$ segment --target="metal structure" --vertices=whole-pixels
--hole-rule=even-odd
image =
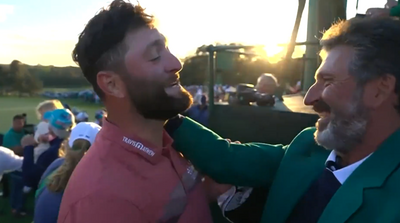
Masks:
[[[209,87],[208,92],[209,108],[210,112],[212,112],[214,108],[214,95],[215,75],[216,71],[215,64],[215,54],[219,52],[226,52],[242,54],[248,54],[250,53],[239,52],[233,50],[247,49],[251,49],[255,47],[253,46],[216,46],[210,45],[205,49],[208,53],[209,59]],[[253,55],[255,54],[250,54]]]
[[[340,19],[346,19],[346,12],[347,0],[309,0],[308,11],[308,17],[307,42],[316,42],[322,36],[321,32],[329,28],[332,23]],[[306,44],[306,58],[303,82],[303,90],[307,90],[314,82],[314,75],[319,65],[318,61],[319,61],[318,53],[320,49],[319,45],[311,44]]]
[[[322,34],[321,32],[329,28],[332,23],[340,19],[346,19],[346,10],[347,0],[308,0],[308,20],[307,41],[300,43],[295,42],[300,24],[301,18],[305,5],[306,0],[298,0],[299,4],[296,21],[293,30],[290,43],[288,45],[285,60],[289,61],[296,45],[306,45],[305,64],[302,88],[303,90],[307,90],[314,82],[314,74],[318,67],[319,61],[318,53],[320,49],[318,41]],[[215,46],[211,45],[206,48],[209,56],[209,102],[211,112],[214,106],[214,95],[215,73],[215,59],[216,53],[223,51],[226,52],[232,52],[232,50],[247,49],[253,48],[255,46]]]
[[[302,130],[307,127],[314,125],[318,117],[308,106],[304,106],[302,95],[286,96],[284,102],[277,102],[274,107],[238,106],[231,106],[216,104],[214,102],[214,90],[216,67],[218,62],[218,52],[225,52],[244,54],[248,54],[238,50],[243,49],[250,49],[255,46],[215,46],[211,45],[202,50],[208,52],[209,62],[209,128],[217,132],[224,138],[229,138],[245,142],[262,142],[287,144]],[[294,46],[299,45],[306,45],[305,65],[303,79],[303,90],[307,89],[314,83],[314,74],[317,68],[319,59],[318,55],[319,47],[318,39],[321,30],[329,28],[330,24],[339,18],[345,19],[345,0],[309,0],[308,30],[307,41],[302,43],[296,43],[297,33],[301,19],[301,15],[306,5],[304,0],[299,0],[299,6],[292,34],[291,41],[288,45],[284,63],[288,63],[292,56]],[[283,69],[288,66],[282,66]]]

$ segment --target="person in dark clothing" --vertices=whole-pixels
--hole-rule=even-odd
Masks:
[[[57,220],[62,198],[69,179],[75,168],[91,145],[93,144],[96,137],[101,128],[99,125],[91,122],[80,122],[72,131],[66,149],[66,153],[65,157],[55,160],[47,169],[42,176],[36,195],[35,207],[34,222],[47,223],[57,223]]]
[[[207,100],[205,95],[202,95],[200,104],[196,105],[194,105],[184,114],[196,121],[205,126],[208,126],[209,113],[208,110]]]
[[[12,210],[12,215],[24,215],[26,214],[24,206],[25,202],[24,196],[22,190],[23,186],[22,175],[21,171],[17,170],[8,174],[8,178],[11,183],[10,198],[10,202]],[[23,128],[24,126],[25,120],[24,116],[20,115],[15,115],[13,118],[13,125],[9,130],[4,136],[3,142],[3,146],[12,150],[16,154],[20,156],[22,155],[23,148],[21,145],[21,140],[26,133]]]
[[[49,129],[50,133],[53,139],[49,142],[50,146],[48,149],[39,156],[36,162],[34,160],[34,149],[36,145],[36,141],[32,135],[25,136],[22,140],[21,144],[22,143],[24,147],[24,157],[22,169],[23,177],[25,186],[32,188],[37,188],[37,187],[42,175],[50,164],[59,157],[60,153],[63,153],[63,141],[69,137],[69,133],[71,128],[75,127],[75,122],[73,114],[67,109],[57,109],[51,112],[53,113],[49,121]]]

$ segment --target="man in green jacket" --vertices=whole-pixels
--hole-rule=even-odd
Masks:
[[[174,138],[175,147],[203,173],[219,183],[260,188],[268,188],[269,193],[265,203],[261,223],[295,223],[299,222],[314,223],[359,223],[363,222],[380,223],[400,222],[400,37],[400,21],[387,18],[373,18],[359,19],[355,18],[335,24],[323,35],[321,56],[323,61],[316,73],[314,85],[308,90],[303,103],[312,107],[321,117],[316,124],[316,128],[308,128],[299,133],[289,145],[272,145],[261,143],[232,143],[188,118],[180,116],[169,120],[165,127]]]
[[[391,17],[389,16],[396,17],[400,17],[400,6],[396,0],[388,0],[388,1],[384,8],[371,8],[367,10],[366,15],[372,17]]]

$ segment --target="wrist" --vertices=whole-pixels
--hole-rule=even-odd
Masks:
[[[390,9],[390,16],[393,16],[400,17],[400,5],[396,5],[398,6],[395,6],[391,8]]]
[[[181,115],[178,115],[168,120],[167,121],[164,126],[164,128],[171,137],[172,137],[174,133],[181,125],[182,124],[185,117]]]

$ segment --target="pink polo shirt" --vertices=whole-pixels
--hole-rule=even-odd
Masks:
[[[168,134],[164,132],[164,148],[157,148],[133,135],[126,135],[116,126],[104,119],[103,127],[90,149],[73,172],[64,194],[59,214],[58,223],[173,223],[211,223],[212,221],[206,194],[201,184],[201,176],[182,156],[171,147],[172,141]]]

